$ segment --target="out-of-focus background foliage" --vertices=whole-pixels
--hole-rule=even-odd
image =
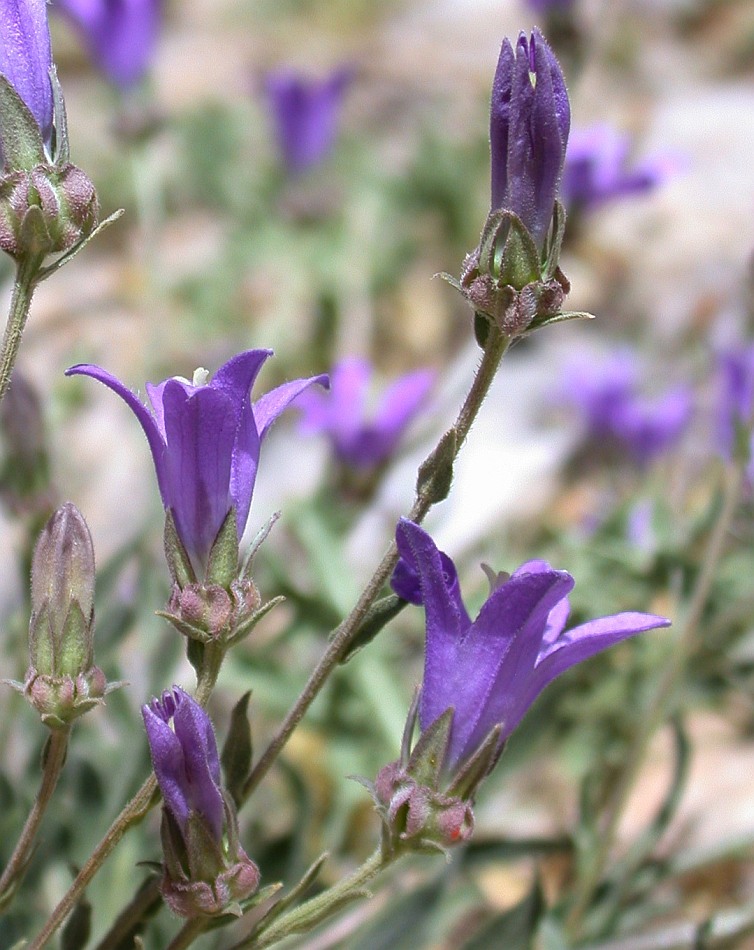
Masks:
[[[234,702],[249,688],[255,745],[262,749],[410,505],[416,466],[450,422],[476,365],[469,312],[437,272],[457,273],[464,254],[475,246],[488,208],[488,101],[500,41],[536,22],[526,5],[515,0],[187,0],[169,3],[147,87],[124,101],[91,68],[68,24],[54,19],[54,51],[68,106],[73,158],[95,181],[105,213],[124,207],[125,217],[38,292],[18,368],[43,400],[50,485],[35,495],[6,482],[2,514],[2,676],[23,678],[29,548],[52,499],[75,501],[90,523],[98,557],[97,660],[109,677],[130,682],[75,728],[69,759],[18,907],[0,928],[0,948],[10,947],[47,913],[149,766],[138,706],[174,682],[193,683],[180,637],[155,615],[169,592],[161,551],[162,513],[145,440],[130,412],[104,388],[62,375],[73,362],[98,362],[132,386],[219,365],[241,348],[274,347],[262,384],[326,370],[345,354],[369,357],[383,380],[424,365],[439,373],[432,397],[377,484],[354,496],[335,478],[324,439],[299,436],[292,410],[265,443],[250,523],[251,535],[279,508],[283,515],[258,557],[256,579],[263,594],[288,598],[228,660],[209,710],[222,739]],[[631,162],[663,155],[669,171],[656,187],[575,213],[562,266],[572,283],[571,308],[596,313],[598,320],[549,329],[511,351],[458,464],[453,492],[427,522],[440,546],[457,560],[470,607],[482,603],[486,583],[479,562],[510,571],[528,557],[544,557],[576,576],[572,622],[630,608],[677,616],[695,582],[705,538],[716,515],[723,463],[715,450],[716,352],[753,331],[749,271],[754,232],[754,7],[745,0],[582,0],[567,31],[552,37],[569,77],[574,129],[606,122],[630,137]],[[367,902],[298,945],[308,947],[483,949],[526,946],[527,921],[558,905],[574,876],[574,845],[618,775],[674,633],[657,630],[589,662],[551,687],[521,726],[478,801],[476,837],[451,860],[418,858]],[[650,827],[651,845],[606,897],[604,915],[590,924],[592,942],[692,922],[754,902],[753,534],[750,489],[704,616],[702,647],[689,663],[676,730],[658,732],[621,824],[616,856]],[[378,824],[367,795],[347,774],[368,776],[396,757],[411,692],[421,676],[422,612],[411,609],[335,676],[242,816],[242,841],[269,881],[293,882],[322,850],[332,851],[322,881],[333,881],[373,848]],[[642,468],[618,447],[585,445],[578,413],[557,394],[579,383],[584,358],[597,364],[620,344],[636,348],[647,393],[681,383],[693,389],[693,419],[673,448]],[[345,62],[354,69],[334,150],[321,166],[293,179],[284,171],[261,93],[262,76],[283,64],[320,77]],[[35,786],[44,731],[20,696],[0,692],[0,857],[6,858]],[[136,862],[159,860],[156,812],[125,839],[88,892],[99,937],[148,872]],[[148,948],[164,947],[177,925],[163,909],[146,938]],[[539,935],[559,947],[557,911]],[[227,946],[221,930],[196,945]]]

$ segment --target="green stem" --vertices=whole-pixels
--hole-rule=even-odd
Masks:
[[[29,314],[33,294],[36,287],[41,259],[31,258],[18,264],[5,331],[0,352],[0,402],[4,398],[10,383],[24,330]]]
[[[261,923],[260,930],[232,946],[229,950],[260,950],[288,936],[309,931],[331,915],[341,909],[346,902],[363,894],[366,886],[376,875],[396,858],[392,855],[385,855],[380,847],[350,876],[340,881],[332,887],[271,922],[267,928]]]
[[[606,808],[601,831],[594,853],[579,882],[574,901],[566,923],[568,934],[573,941],[580,933],[584,916],[589,907],[595,890],[602,876],[615,840],[618,825],[647,754],[650,742],[657,730],[666,719],[676,701],[678,687],[688,661],[697,645],[700,624],[712,587],[722,553],[740,498],[746,475],[746,460],[740,459],[726,470],[726,483],[723,504],[707,544],[700,573],[687,610],[685,620],[670,652],[670,656],[648,706],[640,720],[640,726],[610,800]]]
[[[166,950],[186,950],[195,939],[203,933],[209,919],[205,917],[197,917],[187,921],[168,946]]]
[[[41,950],[61,925],[99,869],[132,825],[140,821],[159,800],[156,778],[152,774],[118,815],[75,879],[68,891],[57,905],[40,933],[29,945],[27,950]],[[205,706],[216,682],[224,652],[219,646],[210,645],[205,650],[203,667],[199,672],[196,693],[197,702]]]
[[[49,736],[44,755],[42,780],[36,799],[28,816],[15,849],[0,879],[0,906],[7,907],[26,869],[36,835],[47,807],[52,797],[65,762],[70,734],[70,725],[64,728],[52,730]]]
[[[336,630],[328,646],[297,699],[248,777],[243,790],[243,800],[247,799],[265,776],[292,734],[357,634],[361,623],[391,574],[398,559],[397,548],[393,540],[352,611]],[[466,439],[510,341],[494,326],[490,331],[486,346],[471,388],[460,410],[453,428],[455,438],[454,461]],[[409,520],[420,523],[435,502],[431,491],[418,490],[413,506],[408,516]]]

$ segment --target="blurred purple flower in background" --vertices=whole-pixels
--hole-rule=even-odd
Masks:
[[[610,439],[622,445],[639,464],[647,464],[673,446],[687,428],[693,411],[693,394],[688,386],[680,385],[655,396],[647,396],[640,392],[641,370],[638,358],[632,350],[622,348],[605,359],[584,358],[570,362],[563,381],[554,398],[576,408],[582,418],[588,438]]]
[[[268,73],[263,79],[263,90],[281,154],[288,171],[293,174],[299,174],[323,162],[333,149],[336,140],[344,95],[354,76],[354,68],[344,65],[322,80],[311,79],[291,69],[281,69]]]
[[[725,459],[732,459],[735,450],[738,428],[749,425],[754,404],[754,344],[740,344],[725,349],[719,353],[717,358],[718,372],[718,386],[717,417],[715,423],[715,436],[719,450]]]
[[[658,155],[632,164],[629,160],[631,141],[630,136],[603,122],[586,128],[572,130],[566,155],[561,190],[564,203],[569,211],[577,209],[590,209],[620,197],[646,193],[658,187],[680,167],[679,159],[666,155]]]
[[[252,405],[249,395],[258,373],[272,350],[250,350],[237,355],[222,366],[208,383],[206,370],[197,370],[193,384],[177,376],[155,385],[146,383],[151,411],[120,381],[97,365],[81,364],[70,368],[65,375],[86,375],[103,383],[119,395],[133,411],[145,432],[152,454],[164,508],[172,512],[178,534],[195,567],[206,567],[209,552],[229,511],[234,507],[239,540],[246,525],[258,467],[261,442],[274,421],[305,389],[315,383],[327,385],[327,375],[289,381],[264,395]]]
[[[400,377],[385,390],[373,413],[368,413],[367,400],[373,370],[368,361],[356,358],[347,358],[338,363],[330,374],[331,388],[329,393],[310,392],[303,395],[297,405],[302,411],[301,431],[308,434],[325,433],[331,441],[336,456],[344,465],[360,470],[372,469],[387,461],[395,449],[403,433],[421,409],[435,379],[435,374],[428,370],[420,370]]]
[[[575,5],[575,0],[526,0],[527,6],[536,13],[547,14],[554,11],[563,11],[568,10]]]
[[[236,902],[250,896],[259,886],[259,870],[238,843],[236,813],[222,790],[219,755],[211,721],[200,705],[180,688],[174,687],[142,708],[155,775],[164,801],[162,839],[165,862],[161,891],[171,910],[184,917],[232,912]]]
[[[147,71],[153,57],[162,16],[163,0],[54,0],[54,7],[70,21],[81,36],[94,63],[112,83],[123,90],[127,90],[139,82]]]
[[[563,75],[557,60],[539,30],[534,29],[529,39],[521,32],[514,50],[508,38],[503,42],[492,87],[490,125],[491,161],[491,210],[503,209],[516,213],[529,231],[540,251],[550,225],[562,175],[570,124],[570,105]]]
[[[463,603],[455,574],[444,570],[442,556],[431,537],[419,526],[402,518],[395,533],[403,575],[393,575],[393,587],[398,596],[415,600],[416,577],[426,615],[425,667],[419,707],[419,722],[423,733],[450,707],[454,712],[445,770],[452,771],[475,753],[495,726],[501,726],[501,743],[512,733],[536,698],[549,683],[572,666],[639,632],[670,625],[667,619],[649,614],[628,612],[593,620],[564,632],[569,613],[568,595],[575,581],[567,572],[554,570],[543,560],[526,561],[512,576],[500,575],[475,621],[471,621]]]
[[[53,101],[50,74],[52,61],[46,2],[42,0],[2,0],[0,7],[2,26],[0,33],[0,71],[27,106],[39,127],[44,144],[49,149],[51,141],[53,124]]]

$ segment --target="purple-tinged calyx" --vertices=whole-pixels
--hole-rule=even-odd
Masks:
[[[53,8],[58,10],[70,21],[81,36],[93,61],[110,82],[125,91],[136,85],[143,78],[152,61],[162,18],[163,0],[54,0]]]
[[[569,610],[568,595],[575,582],[568,572],[553,570],[545,560],[527,561],[507,579],[502,575],[475,620],[471,620],[462,602],[455,575],[449,573],[432,538],[418,525],[402,519],[395,533],[405,577],[413,575],[418,581],[426,616],[425,666],[418,713],[422,736],[435,729],[446,715],[451,721],[442,771],[455,779],[450,790],[463,785],[465,792],[485,775],[503,744],[545,686],[572,666],[639,632],[670,625],[667,619],[650,614],[627,612],[594,620],[565,631]],[[406,591],[406,579],[398,582],[396,592]],[[472,782],[465,773],[475,770]],[[485,749],[484,763],[478,760]]]
[[[344,95],[354,76],[354,68],[346,66],[335,70],[332,74],[320,81],[309,78],[291,69],[281,69],[268,73],[263,80],[263,89],[280,152],[286,167],[291,174],[300,174],[322,163],[333,150],[337,136]]]
[[[177,686],[142,707],[155,775],[164,801],[162,835],[165,862],[160,891],[173,912],[185,917],[242,912],[239,902],[251,896],[258,887],[259,871],[240,846],[235,811],[222,786],[218,750],[211,721],[199,704]]]
[[[237,355],[226,363],[209,380],[206,371],[197,371],[193,383],[177,376],[146,387],[151,410],[127,387],[112,375],[98,366],[82,364],[69,368],[66,375],[86,375],[98,380],[118,394],[135,414],[145,433],[151,450],[162,500],[197,578],[202,579],[209,563],[212,549],[230,512],[234,512],[236,543],[241,538],[247,522],[259,461],[261,443],[273,422],[305,389],[314,384],[328,385],[327,376],[322,375],[290,381],[265,394],[252,404],[250,391],[263,364],[271,354],[271,350],[250,350]]]
[[[404,432],[423,407],[435,379],[435,374],[427,369],[413,372],[396,379],[384,392],[373,412],[369,412],[367,402],[373,369],[365,359],[347,358],[337,364],[330,375],[331,385],[329,393],[307,392],[299,401],[298,406],[302,411],[301,431],[307,433],[325,433],[330,439],[336,458],[344,465],[359,471],[374,470],[390,458]]]

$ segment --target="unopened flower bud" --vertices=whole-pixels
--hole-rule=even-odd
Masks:
[[[10,683],[25,695],[47,725],[53,728],[63,726],[101,702],[104,696],[114,685],[108,685],[104,674],[93,662],[94,553],[91,536],[84,518],[73,504],[67,502],[53,514],[40,534],[32,561],[31,599],[32,609],[29,633],[30,664],[23,684]]]
[[[37,256],[64,252],[89,236],[98,223],[99,204],[95,188],[88,176],[75,165],[68,163],[59,167],[41,163],[31,169],[11,171],[0,180],[0,248],[17,259],[30,255]]]

